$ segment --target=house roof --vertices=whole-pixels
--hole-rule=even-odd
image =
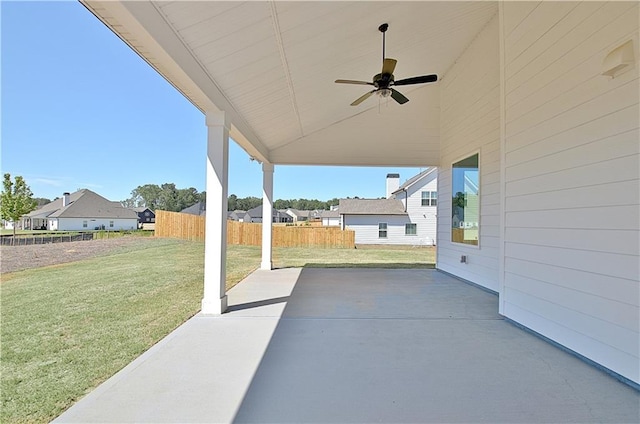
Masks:
[[[321,218],[337,218],[341,215],[340,214],[339,210],[319,210],[316,216],[316,217]]]
[[[289,208],[284,212],[290,212],[299,218],[302,217],[307,217],[307,218],[311,215],[312,211],[306,210],[298,210],[293,208]]]
[[[261,218],[262,216],[262,209],[263,207],[264,206],[260,205],[247,211],[245,212],[252,218]],[[272,215],[275,217],[281,214],[284,215],[286,214],[286,211],[273,208],[272,209]]]
[[[386,56],[397,59],[395,80],[434,73],[441,79],[478,34],[498,12],[498,2],[464,1],[411,1],[305,2],[301,1],[247,2],[228,1],[156,2],[81,0],[82,4],[203,112],[224,110],[230,124],[230,137],[254,158],[274,164],[373,166],[437,166],[440,160],[439,83],[404,86],[397,89],[411,100],[403,106],[374,96],[356,107],[349,105],[367,91],[366,87],[334,83],[336,79],[371,80],[381,69],[382,35],[377,28],[384,22],[390,23],[386,38]]]
[[[396,190],[391,194],[394,194],[407,189],[421,180],[422,178],[435,172],[437,172],[437,168],[433,167],[430,167],[409,179],[404,183]]]
[[[181,213],[185,213],[195,215],[205,215],[206,213],[206,204],[203,202],[197,202],[197,203],[180,211]]]
[[[53,218],[89,218],[138,219],[138,215],[134,210],[122,207],[119,203],[111,201],[88,189],[81,189],[69,195],[69,204],[64,207],[62,205],[63,199],[59,198],[30,213],[26,216],[33,218],[37,217],[40,218],[48,217]]]
[[[136,207],[131,209],[137,212],[138,213],[144,212],[148,210],[149,211],[153,213],[148,207]]]
[[[246,214],[250,216],[252,218],[258,218],[262,217],[262,205],[260,205],[258,206],[253,208],[246,211]]]
[[[339,215],[407,215],[407,213],[404,209],[404,205],[401,200],[391,199],[340,199],[339,208]]]

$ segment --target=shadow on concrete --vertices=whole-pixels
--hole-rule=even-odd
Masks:
[[[354,269],[322,269],[304,268],[301,273],[233,422],[278,423],[425,423],[478,422],[501,423],[578,422],[638,422],[640,396],[637,391],[575,357],[502,319],[497,313],[498,297],[434,270]]]
[[[266,299],[258,301],[248,302],[240,304],[231,305],[228,307],[226,312],[228,313],[236,311],[245,310],[270,305],[282,303],[289,301],[289,296],[284,296],[282,297],[274,298],[270,299]]]

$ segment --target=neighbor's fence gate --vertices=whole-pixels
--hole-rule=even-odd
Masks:
[[[271,244],[275,247],[312,247],[339,248],[355,248],[355,232],[351,230],[342,230],[336,227],[290,226],[274,225]],[[204,241],[205,229],[205,217],[181,213],[156,210],[155,237],[171,237],[192,240]],[[232,221],[227,221],[227,244],[260,246],[262,239],[262,223],[247,223]]]
[[[93,240],[94,236],[90,231],[85,233],[71,234],[63,234],[57,235],[53,234],[37,235],[30,235],[28,236],[24,235],[13,237],[13,235],[4,235],[0,237],[0,244],[4,245],[16,246],[25,245],[44,244],[55,243],[77,241],[82,241]]]

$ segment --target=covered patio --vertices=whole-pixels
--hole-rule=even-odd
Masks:
[[[640,283],[639,6],[637,2],[485,1],[345,2],[175,2],[82,0],[82,4],[203,112],[207,129],[207,201],[203,312],[80,405],[104,400],[110,422],[129,411],[140,421],[230,421],[346,421],[541,421],[638,420],[638,394],[598,370],[603,368],[637,390],[640,386]],[[228,153],[230,139],[263,164],[263,216],[271,216],[275,172],[280,165],[438,167],[438,243],[435,272],[272,270],[271,225],[263,225],[261,271],[227,294],[225,289]],[[337,79],[374,80],[380,75],[400,81],[427,74],[439,76],[436,82],[399,88],[410,102],[387,101],[382,90],[358,106],[350,105],[371,86],[336,84]],[[378,29],[388,22],[386,55]],[[444,275],[452,275],[497,294],[490,294]],[[382,58],[398,60],[390,68]],[[121,387],[138,387],[131,395]]]
[[[634,389],[572,355],[505,320],[497,312],[497,295],[435,270],[334,269],[294,268],[269,271],[258,270],[229,292],[229,311],[221,316],[197,315],[56,419],[58,423],[120,422],[156,423],[167,422],[345,423],[349,422],[424,423],[478,422],[495,423],[590,422],[630,423],[639,421],[640,396]]]

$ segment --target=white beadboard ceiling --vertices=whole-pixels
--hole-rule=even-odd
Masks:
[[[435,73],[442,79],[455,61],[497,11],[496,2],[426,1],[318,1],[180,1],[164,2],[83,0],[83,4],[202,111],[225,110],[232,124],[231,137],[251,155],[274,164],[306,164],[384,166],[416,166],[439,165],[439,83],[397,87],[411,100],[403,106],[374,96],[357,107],[349,106],[351,102],[369,90],[370,86],[334,84],[335,79],[352,79],[368,81],[382,68],[382,35],[377,28],[384,22],[390,24],[386,36],[386,56],[397,59],[396,79]]]

